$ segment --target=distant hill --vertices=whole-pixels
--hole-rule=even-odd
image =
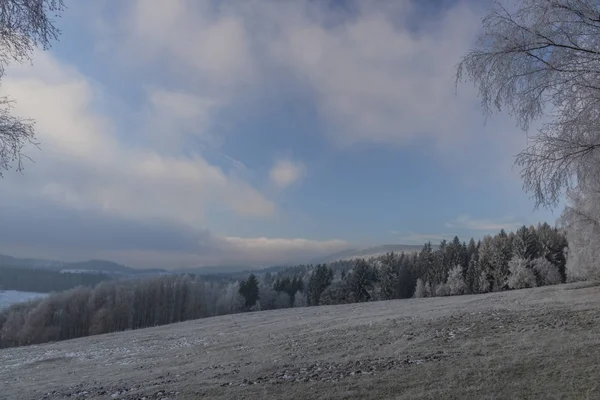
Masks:
[[[158,269],[137,269],[107,260],[92,260],[76,262],[66,262],[51,260],[28,258],[19,258],[0,254],[0,266],[17,268],[40,269],[45,269],[75,273],[98,272],[113,276],[128,275],[147,275],[177,273],[190,273],[218,279],[229,277],[242,276],[251,272],[257,273],[278,272],[290,266],[303,263],[267,267],[254,265],[212,266],[182,268],[174,270]],[[315,259],[307,264],[313,264],[326,263],[336,261],[375,257],[389,252],[402,253],[414,252],[422,249],[422,245],[389,244],[379,246],[357,249],[348,249]]]
[[[366,258],[379,256],[390,252],[399,253],[403,252],[410,253],[420,251],[424,245],[386,244],[378,246],[360,249],[350,249],[331,254],[331,255],[314,260],[313,263],[324,263],[343,260],[350,260],[358,258]]]
[[[66,262],[51,260],[37,259],[19,258],[6,255],[0,255],[0,266],[17,268],[38,269],[45,269],[57,271],[74,272],[99,272],[111,275],[132,275],[168,273],[168,271],[161,269],[136,269],[115,262],[104,260],[92,260],[77,262]]]
[[[22,268],[59,268],[63,263],[57,261],[53,261],[40,259],[22,258],[18,258],[6,255],[0,254],[0,266],[6,266]]]

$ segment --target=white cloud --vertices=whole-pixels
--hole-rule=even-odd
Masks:
[[[187,0],[147,2],[139,0],[123,14],[122,29],[127,38],[119,44],[131,62],[142,66],[149,60],[167,66],[175,77],[186,73],[187,84],[205,96],[219,93],[233,101],[238,98],[241,90],[260,87],[262,83],[291,78],[313,92],[316,104],[330,138],[336,143],[345,145],[363,142],[404,145],[426,136],[442,149],[481,130],[482,119],[474,89],[467,85],[460,85],[460,96],[456,96],[454,77],[456,64],[468,48],[480,24],[482,6],[461,1],[428,17],[411,1],[356,3],[358,13],[349,17],[327,3],[293,2],[221,2]],[[282,87],[290,87],[290,82],[280,81]]]
[[[269,174],[272,183],[281,188],[285,188],[296,182],[304,176],[306,171],[304,164],[290,160],[281,159],[277,161],[270,171]]]
[[[319,256],[324,256],[350,247],[348,242],[341,240],[328,240],[322,241],[299,238],[269,238],[263,237],[245,238],[230,236],[218,237],[218,240],[223,244],[223,248],[233,258],[259,263],[261,259],[267,257],[271,259],[271,263],[284,262],[292,263],[307,262]]]
[[[48,53],[36,55],[35,67],[19,66],[12,69],[3,80],[2,89],[17,101],[14,113],[32,118],[36,121],[36,129],[43,151],[35,153],[36,164],[27,169],[26,179],[19,178],[18,190],[23,190],[26,183],[35,193],[79,209],[102,210],[129,218],[166,220],[201,228],[204,223],[204,213],[208,210],[224,210],[242,216],[268,216],[274,213],[275,205],[251,186],[235,177],[225,174],[220,168],[210,164],[200,156],[163,155],[157,150],[127,143],[119,133],[109,115],[102,114],[102,91],[90,83],[85,77],[54,59]],[[162,95],[162,100],[177,98]]]
[[[179,91],[171,91],[163,89],[154,88],[149,91],[149,100],[153,107],[153,111],[158,112],[163,112],[178,119],[198,119],[205,120],[209,119],[211,110],[219,105],[219,102],[211,98],[201,98],[195,95]]]
[[[165,237],[161,247],[151,243],[143,246],[144,238],[135,238],[135,244],[124,242],[117,243],[109,238],[94,235],[88,239],[80,233],[75,246],[62,239],[50,244],[44,237],[40,243],[4,240],[0,244],[0,253],[21,257],[30,257],[70,261],[79,261],[89,259],[106,259],[135,267],[172,269],[211,266],[234,266],[261,267],[286,264],[295,264],[306,262],[344,250],[351,246],[343,240],[326,240],[322,241],[297,238],[235,237],[214,235],[208,231],[193,231],[177,235],[176,231],[169,230],[177,236],[173,239]],[[190,234],[200,238],[194,246],[180,245],[188,242]],[[67,236],[77,234],[74,229],[67,233],[62,226],[60,232]],[[154,235],[160,227],[144,226],[145,230],[150,230]],[[101,240],[104,244],[100,246],[93,240]],[[164,234],[160,233],[158,238],[163,238]]]
[[[173,0],[148,2],[143,0],[138,0],[127,4],[121,22],[127,36],[124,41],[126,52],[134,47],[136,60],[145,63],[149,61],[167,64],[174,73],[185,74],[188,81],[199,81],[206,85],[223,87],[247,82],[254,76],[254,64],[249,43],[249,36],[243,20],[237,16],[231,15],[227,4],[219,5],[206,1]]]
[[[387,8],[371,4],[361,8],[360,16],[337,26],[328,26],[306,14],[293,18],[281,18],[279,41],[272,43],[273,54],[278,61],[292,69],[297,76],[314,90],[321,115],[331,125],[330,134],[339,143],[373,142],[403,145],[422,137],[430,137],[436,141],[449,142],[449,137],[456,138],[464,133],[465,123],[472,114],[472,96],[456,99],[453,76],[456,64],[468,46],[473,34],[479,26],[478,15],[462,2],[435,18],[435,22],[423,19],[422,26],[416,29],[394,19],[398,15]],[[413,14],[405,2],[396,2],[408,16]]]
[[[209,266],[247,266],[262,267],[286,264],[296,264],[304,262],[310,262],[314,259],[332,254],[351,247],[345,240],[329,240],[321,241],[298,238],[282,238],[250,237],[246,238],[205,234],[198,249],[187,251],[157,251],[150,249],[141,249],[107,251],[97,252],[94,256],[118,261],[128,265],[152,267],[173,268],[183,268]]]
[[[480,219],[474,218],[468,215],[463,215],[448,223],[445,225],[450,228],[465,228],[471,230],[478,231],[497,232],[503,229],[508,232],[516,230],[523,224],[516,221],[511,217],[507,217],[499,219]]]

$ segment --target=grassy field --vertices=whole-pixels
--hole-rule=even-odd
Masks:
[[[97,336],[46,345],[0,350],[0,398],[13,399],[265,399],[351,399],[600,399],[600,287],[581,283],[482,295],[406,300],[259,312],[211,318],[155,328]]]

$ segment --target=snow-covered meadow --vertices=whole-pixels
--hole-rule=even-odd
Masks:
[[[595,398],[600,370],[597,361],[600,357],[600,287],[582,283],[477,295],[443,297],[289,309],[229,315],[145,329],[115,333],[41,345],[0,350],[0,397],[10,399],[168,399],[341,398],[404,399],[456,398],[548,399],[553,398]]]

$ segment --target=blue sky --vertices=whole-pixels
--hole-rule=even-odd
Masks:
[[[57,23],[64,33],[51,50],[34,54],[33,65],[11,65],[3,79],[2,92],[16,100],[15,113],[36,119],[41,150],[27,149],[35,163],[27,163],[24,175],[9,172],[3,180],[3,200],[0,206],[0,251],[14,255],[64,259],[105,258],[135,266],[176,267],[211,265],[265,265],[303,261],[347,248],[393,243],[419,244],[457,236],[466,239],[541,221],[554,222],[558,215],[547,210],[535,211],[512,165],[514,155],[526,144],[526,136],[507,115],[500,113],[484,119],[472,84],[454,85],[455,65],[473,41],[488,4],[480,1],[394,2],[307,2],[166,0],[157,2],[104,0],[93,3],[66,1],[68,9]]]

